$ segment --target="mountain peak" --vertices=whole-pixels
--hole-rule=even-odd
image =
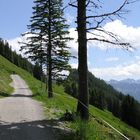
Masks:
[[[129,78],[121,80],[116,80],[112,79],[109,81],[106,82],[109,83],[119,83],[117,82],[122,83],[127,83],[132,84],[130,83],[140,84],[140,79],[138,80],[133,79]]]
[[[121,80],[120,82],[131,83],[137,83],[137,81],[133,79],[128,78],[128,79]]]
[[[140,95],[139,97],[140,93],[139,95],[140,87],[140,79],[138,80],[136,80],[128,78],[129,79],[119,80],[121,81],[114,80],[110,80],[108,83],[111,85],[117,90],[125,94],[129,94],[134,97],[134,98],[140,102]]]

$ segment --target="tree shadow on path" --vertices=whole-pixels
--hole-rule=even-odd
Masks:
[[[64,134],[68,132],[66,131],[68,130],[62,129],[59,127],[58,126],[58,120],[41,120],[39,121],[25,122],[23,121],[19,123],[12,123],[0,122],[0,140],[57,140],[60,134]]]
[[[0,91],[0,96],[3,97],[8,97],[9,95],[10,94]]]

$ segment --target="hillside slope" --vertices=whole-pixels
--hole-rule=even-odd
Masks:
[[[10,77],[10,73],[6,70],[5,69],[4,65],[1,59],[0,62],[0,97],[5,97],[9,95],[13,90],[14,89],[10,86],[9,85],[12,81],[12,79]]]
[[[19,68],[1,56],[0,57],[0,72],[2,69],[6,72],[5,76],[4,80],[2,77],[1,80],[7,81],[5,79],[9,79],[10,82],[10,74],[14,72],[13,71],[22,77],[27,83],[33,92],[34,94],[34,98],[44,103],[44,107],[46,112],[46,115],[51,118],[55,119],[62,116],[62,115],[65,111],[67,109],[71,112],[72,112],[76,110],[76,106],[77,100],[72,97],[64,93],[64,90],[62,86],[60,86],[54,85],[54,92],[56,92],[53,99],[48,99],[45,90],[45,84],[43,88],[41,88],[41,83],[30,75],[29,73],[24,70],[20,68]],[[131,139],[139,140],[140,138],[140,132],[132,127],[131,127],[112,115],[111,113],[107,111],[103,111],[93,106],[90,106],[90,112],[95,116],[91,118],[89,122],[88,131],[86,131],[87,135],[86,140],[91,140],[95,139],[100,140],[106,139],[107,140],[117,140],[124,139],[117,133],[104,123],[102,120],[103,119],[109,123],[114,127],[127,136]],[[78,127],[77,121],[73,123],[67,123],[67,127],[68,126],[72,128],[78,132],[82,130]],[[68,140],[73,139],[79,138],[76,133],[72,139],[72,135],[68,136]]]

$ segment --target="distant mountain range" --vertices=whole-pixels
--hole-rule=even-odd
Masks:
[[[137,100],[140,102],[140,80],[128,79],[124,79],[126,80],[121,80],[119,81],[115,80],[111,80],[107,82],[107,83],[111,85],[117,90],[125,94],[128,94],[132,96]]]

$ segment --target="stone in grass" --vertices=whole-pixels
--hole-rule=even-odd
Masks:
[[[70,113],[67,109],[65,113],[60,119],[60,120],[65,121],[74,121],[75,119],[75,114],[74,113]]]

